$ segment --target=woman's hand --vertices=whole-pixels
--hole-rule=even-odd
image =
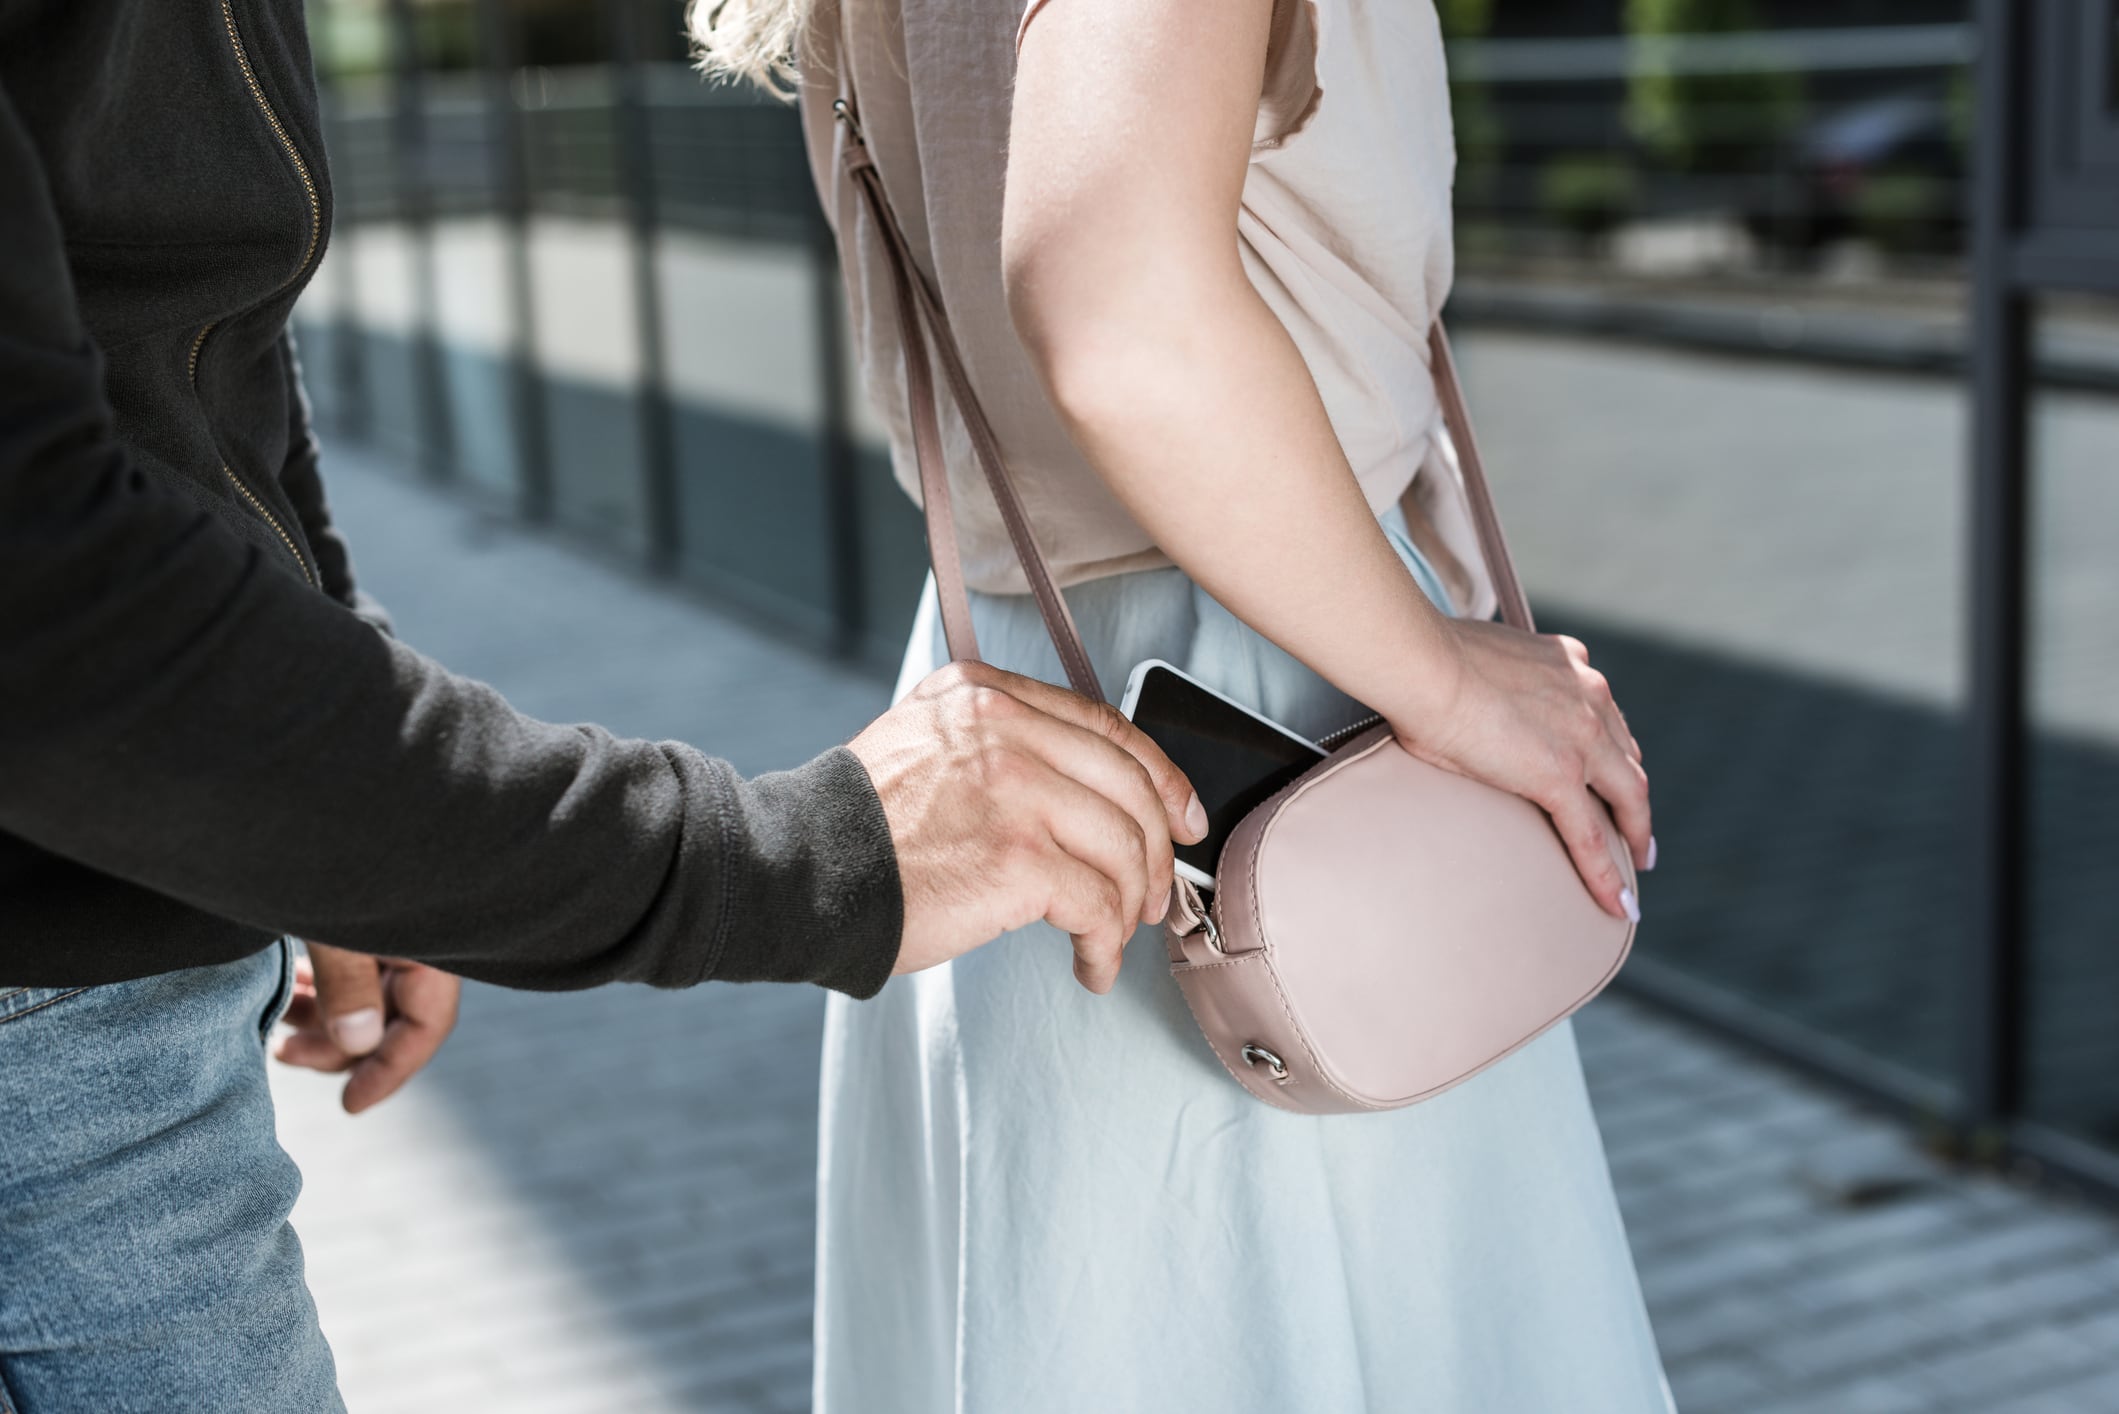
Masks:
[[[1455,671],[1426,706],[1388,714],[1400,743],[1422,760],[1527,798],[1549,813],[1587,886],[1607,911],[1638,922],[1639,902],[1611,858],[1607,837],[1615,822],[1638,870],[1654,867],[1648,782],[1639,748],[1602,674],[1590,666],[1586,646],[1568,636],[1533,634],[1497,623],[1447,619]]]

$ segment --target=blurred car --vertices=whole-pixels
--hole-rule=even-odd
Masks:
[[[1962,192],[1966,174],[1962,106],[1953,89],[1897,93],[1856,102],[1813,123],[1794,141],[1790,177],[1751,205],[1746,222],[1760,238],[1785,247],[1810,250],[1848,239],[1865,239],[1892,250],[1933,252],[1957,249],[1963,234]]]

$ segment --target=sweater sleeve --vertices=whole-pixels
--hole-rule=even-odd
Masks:
[[[625,978],[676,987],[714,978],[812,980],[863,996],[880,986],[896,957],[903,912],[887,821],[860,762],[838,749],[794,772],[750,780],[685,745],[620,739],[594,727],[549,725],[515,712],[498,694],[379,634],[339,602],[277,568],[195,502],[145,476],[114,436],[99,363],[74,306],[57,216],[32,142],[0,88],[0,828],[56,854],[244,924],[376,953],[413,957],[510,986],[565,989]]]

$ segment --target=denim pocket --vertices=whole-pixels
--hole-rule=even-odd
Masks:
[[[292,1001],[295,970],[295,945],[292,939],[283,937],[271,946],[277,950],[278,980],[270,1002],[264,1012],[259,1025],[260,1042],[268,1040],[273,1029],[281,1020]]]
[[[89,990],[84,987],[0,987],[0,1025],[29,1016]]]

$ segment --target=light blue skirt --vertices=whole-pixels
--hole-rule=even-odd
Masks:
[[[1470,1082],[1413,1108],[1382,1114],[1304,1118],[1254,1101],[1219,1068],[1182,1001],[1153,930],[1135,936],[1114,993],[1094,998],[1072,980],[1068,939],[1042,924],[1018,931],[954,964],[894,981],[867,1003],[831,997],[822,1060],[815,1414],[1385,1414],[1661,1414],[1670,1404],[1569,1026],[1563,1025]],[[1105,689],[1115,699],[1137,661],[1160,657],[1312,739],[1356,718],[1356,706],[1170,569],[1113,577],[1066,592]],[[1064,678],[1030,599],[974,595],[974,622],[988,662],[1051,681]],[[907,654],[900,692],[946,660],[930,582]],[[1395,510],[1386,523],[1417,584],[1446,608],[1443,590],[1408,542]]]

